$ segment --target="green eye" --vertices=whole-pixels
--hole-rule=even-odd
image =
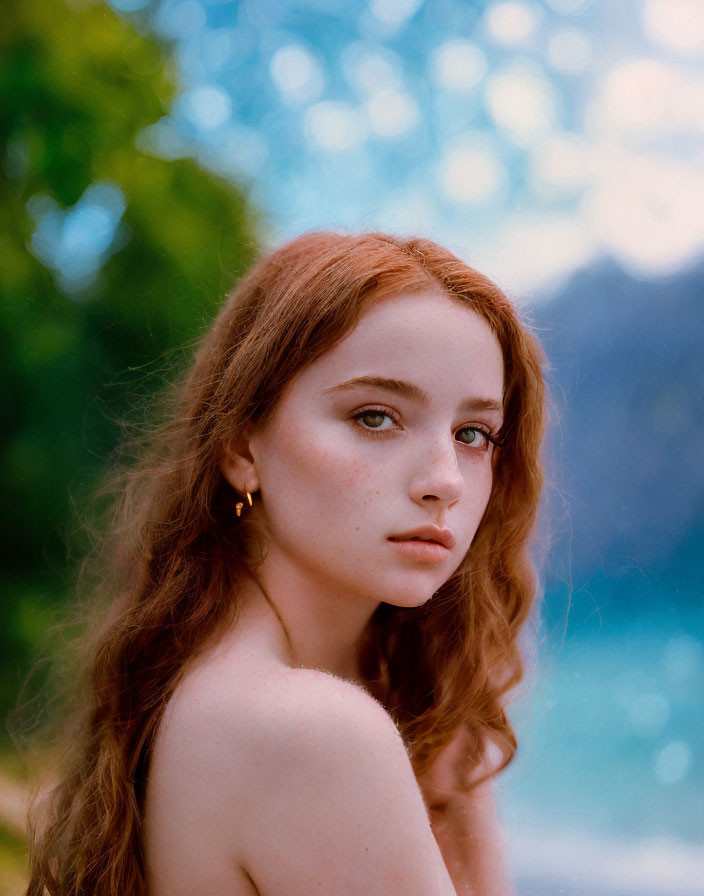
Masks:
[[[362,410],[352,415],[352,419],[359,424],[359,429],[368,435],[385,435],[391,430],[382,427],[384,418],[387,418],[397,425],[399,421],[391,411],[377,408],[371,408],[366,410]],[[467,434],[467,438],[461,436],[460,440],[464,445],[481,450],[488,450],[491,445],[499,444],[495,438],[488,432],[476,426],[462,428],[457,432]]]
[[[468,434],[469,438],[462,440],[464,444],[474,446],[482,447],[486,444],[488,447],[489,439],[488,434],[481,430],[473,427],[469,427],[461,430],[459,432]]]

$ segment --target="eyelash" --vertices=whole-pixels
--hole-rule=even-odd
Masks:
[[[363,432],[374,437],[388,432],[388,430],[382,430],[365,427],[357,422],[364,416],[374,413],[387,416],[397,425],[399,421],[396,414],[385,408],[375,407],[369,407],[355,413],[350,417],[358,423],[358,428]],[[497,434],[493,433],[489,430],[479,426],[466,426],[457,431],[472,430],[480,433],[487,439],[487,444],[480,449],[475,448],[472,450],[487,450],[490,444],[496,447],[501,447],[503,443],[499,438]],[[463,443],[469,448],[473,447],[471,444]]]

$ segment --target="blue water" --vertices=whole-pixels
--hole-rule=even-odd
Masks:
[[[591,610],[577,597],[572,616],[547,632],[538,649],[532,680],[526,682],[526,692],[508,711],[519,738],[519,751],[512,765],[500,776],[498,787],[500,807],[523,896],[546,893],[704,893],[704,602],[695,595],[675,605],[663,593],[661,602],[638,607],[630,593],[627,605],[590,594]]]

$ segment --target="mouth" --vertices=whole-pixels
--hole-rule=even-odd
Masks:
[[[398,552],[416,561],[433,564],[437,564],[444,563],[450,554],[450,550],[442,544],[433,540],[416,537],[400,538],[387,538],[395,547]]]
[[[447,528],[443,528],[436,525],[423,525],[396,535],[388,536],[389,540],[399,543],[403,542],[408,543],[417,543],[433,545],[437,545],[446,549],[451,550],[455,544],[455,536],[451,529]]]

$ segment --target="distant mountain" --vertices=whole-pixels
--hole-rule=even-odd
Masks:
[[[556,542],[551,554],[551,567],[557,578],[565,577],[570,565],[573,582],[600,575],[617,576],[654,572],[683,581],[704,573],[704,262],[673,277],[641,281],[629,276],[613,260],[603,259],[573,276],[558,296],[528,309],[552,367],[550,375],[557,418],[552,427],[550,443],[550,477],[555,483],[549,500]]]

